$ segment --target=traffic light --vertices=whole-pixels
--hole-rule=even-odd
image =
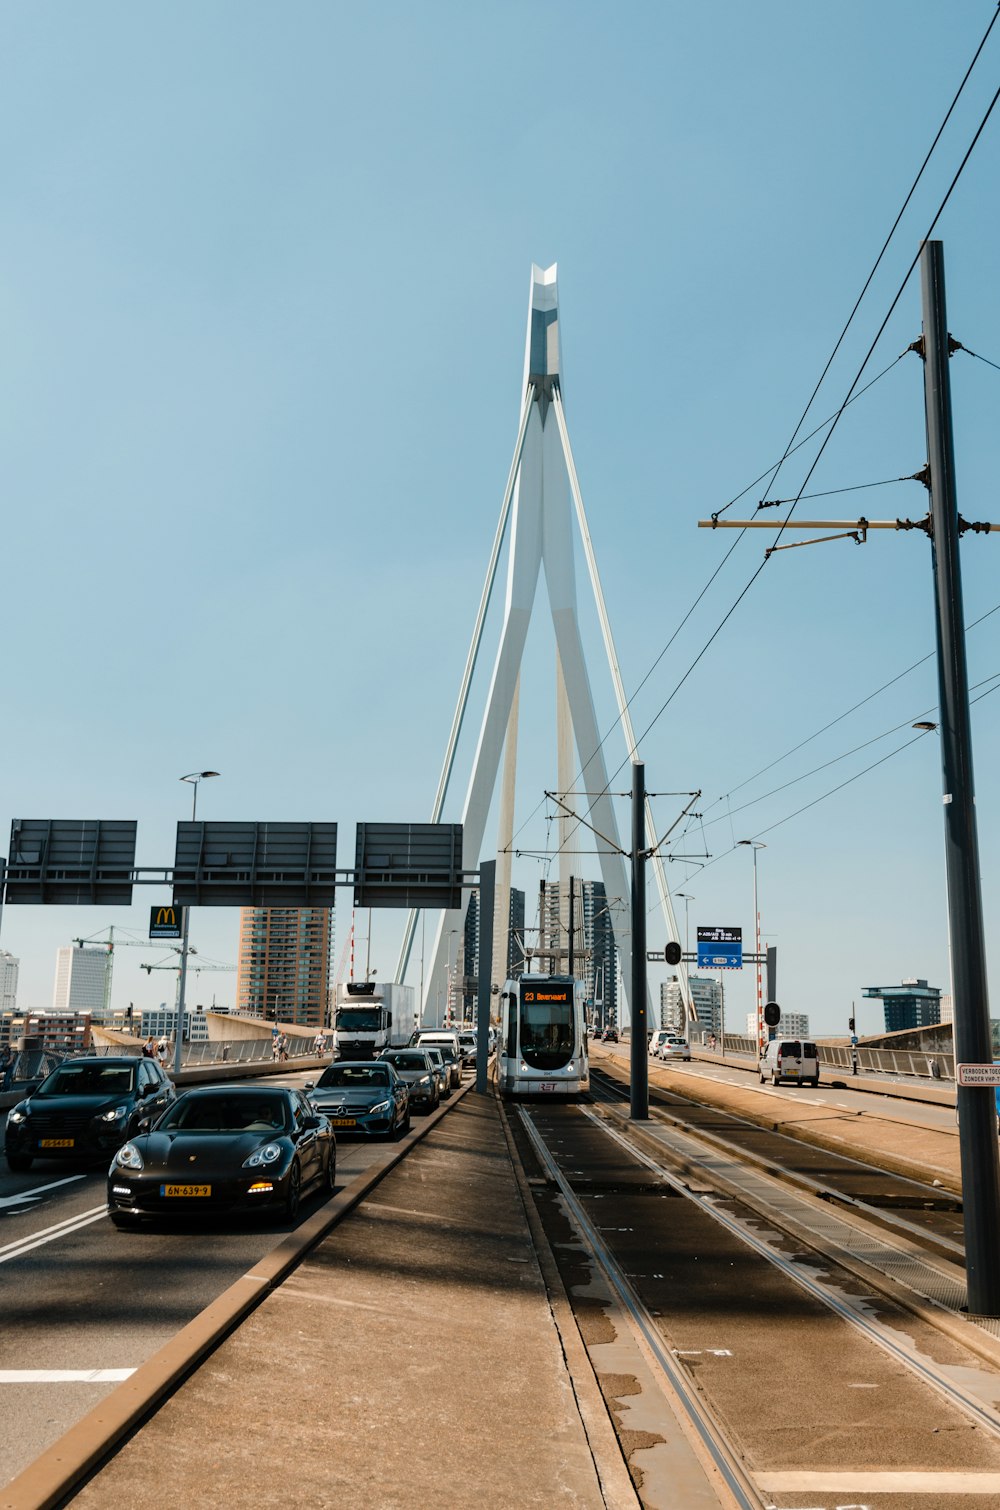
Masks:
[[[680,944],[675,941],[670,941],[665,947],[665,960],[668,965],[676,965],[681,961],[682,955],[682,950]]]
[[[856,1030],[856,1024],[855,1019],[853,1016],[849,1018],[849,1032],[853,1034]]]
[[[770,1000],[764,1007],[763,1012],[764,1023],[771,1028],[777,1026],[780,1020],[781,1012],[779,1004]]]

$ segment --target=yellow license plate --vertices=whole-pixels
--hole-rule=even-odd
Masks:
[[[211,1197],[212,1185],[195,1185],[165,1184],[160,1187],[160,1197],[179,1197],[183,1198],[202,1197]]]
[[[75,1140],[71,1138],[58,1139],[56,1138],[40,1139],[40,1147],[45,1148],[70,1148],[75,1146]]]
[[[336,1127],[355,1127],[357,1123],[355,1118],[340,1118],[334,1117],[329,1119],[332,1125]]]

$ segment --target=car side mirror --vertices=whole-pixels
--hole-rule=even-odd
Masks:
[[[303,1125],[306,1130],[315,1130],[321,1127],[323,1119],[316,1115],[305,1117]]]
[[[311,1080],[307,1080],[304,1085],[304,1090],[307,1091],[311,1090],[315,1088],[315,1082]]]

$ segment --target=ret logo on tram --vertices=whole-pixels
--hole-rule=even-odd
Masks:
[[[589,1068],[583,982],[568,976],[527,975],[506,981],[500,998],[501,1016],[497,1063],[499,1089],[505,1095],[576,1095],[589,1089]]]

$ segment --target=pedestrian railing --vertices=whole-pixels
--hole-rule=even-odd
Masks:
[[[830,1045],[819,1043],[818,1052],[821,1065],[852,1072],[856,1053],[858,1074],[902,1075],[935,1080],[955,1081],[954,1054],[950,1052],[878,1049],[859,1045],[854,1049],[848,1045]],[[757,1059],[756,1040],[745,1036],[727,1034],[725,1038],[725,1053]],[[700,1045],[704,1050],[709,1048],[707,1036]],[[715,1049],[721,1052],[721,1040],[717,1037]]]

